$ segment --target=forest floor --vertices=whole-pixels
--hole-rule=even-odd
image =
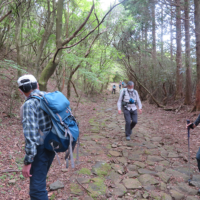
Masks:
[[[187,133],[185,126],[187,117],[193,122],[199,113],[188,113],[189,107],[184,107],[178,111],[166,111],[153,105],[143,102],[143,113],[138,116],[138,123],[134,129],[131,137],[131,141],[126,141],[124,132],[125,124],[123,115],[117,114],[117,107],[118,93],[112,95],[109,90],[100,95],[89,98],[82,94],[78,108],[76,108],[79,99],[73,94],[70,100],[78,120],[80,123],[80,163],[74,168],[65,169],[64,153],[58,154],[61,161],[61,167],[55,158],[47,177],[47,187],[49,198],[58,200],[77,199],[86,200],[93,199],[124,199],[128,200],[141,199],[147,199],[168,200],[172,199],[189,200],[193,200],[200,199],[197,195],[198,187],[200,188],[200,175],[198,172],[195,156],[200,144],[199,128],[192,130],[190,142],[191,147],[190,151],[191,157],[191,172],[193,175],[192,184],[195,186],[188,186],[188,156]],[[8,116],[8,109],[10,105],[8,88],[6,88],[6,81],[4,81],[1,86],[0,96],[1,100],[0,105],[1,109],[0,116],[0,137],[1,141],[0,150],[0,199],[10,200],[8,199],[25,200],[29,199],[29,180],[22,177],[21,170],[23,165],[24,147],[24,138],[19,117],[19,107],[23,101],[14,101],[12,115]],[[49,185],[59,180],[58,185],[62,188],[51,192]],[[55,87],[50,80],[48,90],[52,92]]]

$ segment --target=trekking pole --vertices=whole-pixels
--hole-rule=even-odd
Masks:
[[[191,172],[190,167],[190,127],[188,127],[188,161],[189,173],[189,177],[188,181],[189,185],[191,181],[191,175],[190,170]],[[189,123],[190,125],[190,120],[186,120],[188,125]]]

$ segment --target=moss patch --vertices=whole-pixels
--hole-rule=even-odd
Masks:
[[[102,164],[101,168],[95,170],[97,175],[100,176],[106,176],[110,170],[111,168],[111,166],[107,163],[103,164]]]
[[[99,133],[100,131],[99,127],[97,126],[93,126],[93,128],[91,130],[92,133]]]
[[[146,151],[145,149],[144,154],[148,155],[151,155],[151,152],[147,150]]]
[[[78,195],[82,195],[83,193],[83,192],[78,184],[73,183],[69,185],[71,186],[70,187],[71,193]]]
[[[94,123],[94,119],[93,118],[89,120],[89,123]]]
[[[81,171],[80,169],[78,173],[80,174],[91,175],[91,171],[87,168],[82,168]]]
[[[101,127],[105,127],[106,126],[105,122],[102,122],[101,125]]]
[[[90,196],[94,198],[99,196],[100,195],[104,195],[106,192],[106,187],[104,183],[104,179],[102,179],[98,177],[91,179],[93,182],[94,183],[90,183],[88,188],[91,193],[89,193]]]

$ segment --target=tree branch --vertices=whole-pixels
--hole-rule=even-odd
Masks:
[[[0,18],[0,22],[4,20],[6,17],[12,13],[12,10],[11,10],[9,11],[8,12],[8,13],[4,15],[4,16]]]
[[[84,26],[87,22],[89,19],[89,18],[91,15],[94,8],[94,4],[93,4],[87,17],[85,20],[80,26],[72,35],[72,36],[66,39],[62,44],[62,46],[63,46],[67,44],[75,37],[76,37],[76,36]],[[53,62],[54,64],[57,55],[60,50],[64,48],[62,47],[60,49],[59,47],[54,55]]]
[[[94,4],[93,4],[88,15],[85,20],[80,26],[73,34],[73,35],[65,40],[62,44],[62,46],[63,46],[69,43],[78,33],[85,25],[89,19],[91,15],[94,8]]]
[[[4,5],[4,2],[0,5],[0,9],[4,6],[8,5],[9,4],[13,2],[14,2],[14,0],[10,2],[8,2]],[[5,0],[5,2],[6,2],[6,1]]]
[[[55,59],[58,53],[61,49],[71,48],[71,47],[75,46],[81,42],[85,39],[99,27],[104,21],[106,17],[115,7],[119,5],[125,1],[127,0],[123,0],[123,1],[117,4],[110,9],[104,16],[101,21],[94,29],[89,32],[86,36],[76,43],[70,46],[66,46],[64,47],[58,48],[54,56],[53,62],[55,62]],[[68,43],[70,42],[67,42],[63,42],[63,46],[64,45]],[[74,34],[70,37],[71,39],[70,41],[76,36],[72,37]],[[91,11],[92,9],[93,11],[94,6],[93,4]],[[77,34],[78,33],[77,31],[76,35]],[[80,28],[79,32],[80,30],[81,30]]]
[[[78,98],[79,96],[77,92],[76,88],[72,80],[69,81],[71,82],[75,92],[77,96]]]

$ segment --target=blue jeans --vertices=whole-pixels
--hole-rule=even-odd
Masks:
[[[32,176],[31,178],[30,176],[30,196],[31,200],[48,200],[48,193],[46,189],[46,179],[48,171],[51,165],[55,155],[55,153],[44,148],[44,145],[41,145],[37,146],[37,153],[35,157],[34,156],[34,161],[32,164],[31,168],[30,173]]]

